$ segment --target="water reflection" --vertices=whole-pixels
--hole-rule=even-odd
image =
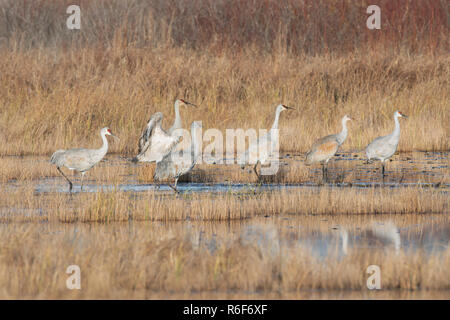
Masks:
[[[157,239],[183,236],[190,242],[194,250],[206,250],[213,253],[220,248],[237,241],[246,246],[250,245],[258,247],[262,253],[272,257],[281,254],[285,254],[292,250],[306,250],[318,259],[335,258],[339,259],[351,254],[354,250],[389,251],[408,254],[421,250],[430,254],[435,254],[448,249],[450,230],[449,215],[420,215],[407,214],[382,217],[364,216],[327,217],[315,216],[282,216],[266,218],[255,218],[249,221],[223,222],[199,222],[189,221],[171,222],[131,221],[127,223],[93,224],[83,224],[41,223],[41,237],[64,237],[65,241],[78,242],[79,246],[89,246],[89,242],[99,233],[127,236],[133,239],[141,233],[151,233]],[[18,224],[0,224],[0,232],[14,232]]]

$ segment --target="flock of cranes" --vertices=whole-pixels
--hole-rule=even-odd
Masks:
[[[151,116],[138,142],[138,155],[131,160],[135,162],[155,162],[156,166],[153,180],[158,181],[173,179],[174,185],[168,184],[177,193],[177,183],[179,178],[193,169],[201,152],[201,123],[194,121],[191,125],[191,145],[185,149],[181,148],[182,135],[178,129],[182,129],[182,123],[179,110],[180,106],[191,107],[196,107],[196,105],[182,99],[177,99],[174,106],[175,116],[173,125],[166,132],[161,125],[164,116],[161,112],[157,112]],[[103,143],[99,149],[80,149],[58,150],[52,155],[50,160],[69,183],[69,191],[72,191],[73,183],[61,170],[63,166],[71,170],[79,171],[82,175],[81,184],[82,190],[84,174],[99,162],[106,155],[108,148],[108,135],[118,139],[106,126],[100,132]],[[329,161],[336,153],[348,135],[347,122],[352,119],[346,115],[342,119],[342,132],[326,136],[317,140],[306,154],[305,164],[322,163],[323,173],[323,179],[327,180],[327,166]],[[275,119],[271,128],[267,134],[252,142],[249,147],[240,157],[239,163],[248,163],[249,158],[257,161],[253,169],[259,180],[262,175],[257,172],[257,164],[263,165],[273,160],[273,155],[269,152],[261,152],[259,146],[269,146],[269,150],[277,150],[279,136],[277,132],[280,112],[294,108],[281,104],[276,107]],[[374,139],[365,149],[368,162],[378,158],[381,162],[383,179],[385,175],[385,161],[391,157],[396,151],[400,136],[400,129],[399,118],[408,118],[402,113],[398,110],[394,114],[395,129],[391,134]],[[181,157],[173,157],[174,153],[189,155]]]

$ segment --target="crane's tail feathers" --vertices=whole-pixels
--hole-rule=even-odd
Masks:
[[[364,164],[370,164],[374,162],[374,158],[373,158],[368,154],[367,154],[366,150],[360,150],[362,151],[358,152],[359,153],[365,154],[366,158],[366,162],[365,160]]]
[[[310,156],[311,155],[311,151],[308,151],[305,156],[305,162],[304,160],[305,165],[310,166],[308,165],[312,165],[313,162]]]
[[[366,156],[366,162],[365,160],[364,164],[370,164],[374,162],[374,159],[369,157],[368,153],[367,155],[367,150],[365,149],[360,150],[355,152],[357,154],[362,154]],[[364,159],[362,159],[360,160],[364,161]]]
[[[55,155],[53,154],[50,159],[50,162],[53,164],[55,164]]]
[[[309,156],[307,155],[304,162],[306,166],[309,166],[313,164],[313,162]]]
[[[64,150],[57,150],[57,151],[53,153],[50,159],[50,162],[53,164],[58,164],[59,156],[60,154],[64,152]]]
[[[133,163],[137,163],[139,160],[137,155],[136,157],[132,158],[131,161]]]

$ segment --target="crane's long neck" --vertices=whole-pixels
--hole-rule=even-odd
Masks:
[[[174,122],[172,126],[172,128],[176,129],[181,128],[181,118],[179,108],[179,104],[176,102],[174,106],[175,114],[175,118]]]
[[[342,128],[341,132],[337,135],[337,139],[340,145],[341,144],[345,141],[345,140],[347,136],[348,132],[346,122],[347,121],[343,119],[342,122]]]
[[[282,110],[281,109],[277,109],[275,119],[274,121],[271,129],[278,129],[278,127],[279,117]]]
[[[108,141],[105,134],[103,133],[102,132],[101,137],[103,142],[102,146],[98,149],[100,154],[102,154],[102,158],[107,152],[108,148]]]
[[[400,125],[399,120],[397,116],[394,116],[395,126],[394,130],[391,135],[396,138],[399,138],[400,134]]]

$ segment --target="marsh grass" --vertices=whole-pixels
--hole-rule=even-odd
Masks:
[[[380,265],[387,298],[393,292],[418,292],[426,297],[448,297],[450,253],[448,247],[432,256],[423,250],[395,253],[390,249],[354,249],[344,257],[329,256],[323,261],[302,246],[286,246],[285,238],[300,237],[304,227],[323,233],[340,223],[357,234],[365,221],[387,216],[400,227],[425,223],[429,217],[448,225],[448,193],[446,188],[333,188],[328,186],[269,192],[260,189],[252,172],[234,166],[198,165],[185,181],[208,183],[249,183],[241,192],[204,193],[120,192],[121,183],[153,183],[154,165],[131,165],[110,155],[87,173],[87,183],[103,186],[93,193],[38,192],[42,183],[61,187],[65,182],[47,160],[55,150],[80,147],[93,148],[100,147],[99,129],[108,125],[122,140],[111,142],[109,152],[130,158],[136,154],[138,137],[152,112],[163,111],[165,129],[172,123],[174,100],[181,97],[200,105],[195,111],[181,110],[185,129],[194,120],[202,121],[204,131],[210,128],[270,128],[276,104],[284,103],[298,110],[280,115],[280,150],[302,156],[317,138],[340,131],[340,118],[347,113],[355,120],[349,125],[349,137],[340,150],[358,155],[373,138],[393,131],[392,113],[398,109],[411,117],[402,123],[399,152],[449,150],[449,73],[448,3],[444,1],[377,1],[383,13],[383,29],[375,31],[365,28],[367,1],[242,1],[234,0],[78,1],[82,8],[82,30],[70,31],[65,27],[66,7],[72,2],[39,0],[22,2],[8,0],[0,2],[0,241],[0,298],[177,298],[248,297],[248,292],[267,297],[311,297],[311,292],[322,293],[350,291],[367,297],[365,269],[372,264]],[[295,159],[288,159],[277,175],[264,179],[267,184],[311,183],[319,185],[320,167],[306,167]],[[397,159],[388,164],[392,181],[448,183],[448,164],[436,176],[428,175],[427,163],[414,164],[405,171]],[[368,174],[354,161],[334,161],[329,165],[335,173],[331,183],[350,183]],[[270,246],[251,241],[242,223],[260,219],[274,222],[279,227],[263,226],[251,237],[271,236]],[[82,271],[82,290],[69,291],[65,286],[67,265],[78,264]],[[203,229],[209,231],[208,247],[201,240]],[[222,241],[211,249],[213,235]],[[179,221],[181,228],[172,227],[171,221]],[[23,155],[44,156],[31,160]],[[424,170],[423,174],[411,174],[412,170]],[[149,227],[162,223],[160,231]],[[227,221],[222,230],[218,221]]]
[[[100,190],[96,192],[76,193],[71,195],[63,193],[53,193],[35,194],[33,185],[9,190],[8,196],[0,199],[1,222],[21,221],[102,222],[127,221],[131,220],[140,221],[144,220],[155,221],[192,220],[211,221],[248,219],[259,216],[296,215],[386,214],[391,213],[399,214],[414,213],[418,214],[437,213],[448,213],[448,198],[445,191],[433,188],[421,188],[416,187],[392,189],[388,188],[336,188],[326,187],[304,188],[292,191],[260,191],[258,186],[249,186],[248,190],[215,194],[209,193],[204,194],[188,193],[177,194],[151,191],[138,193],[115,190]]]
[[[151,114],[161,110],[166,118],[163,125],[167,128],[173,119],[173,103],[176,98],[183,97],[200,105],[199,109],[188,112],[181,110],[185,128],[194,120],[202,120],[204,133],[208,128],[216,128],[223,131],[227,128],[269,128],[273,120],[275,106],[281,102],[296,107],[297,111],[285,112],[280,119],[281,151],[306,152],[315,140],[322,136],[340,131],[340,119],[344,113],[354,117],[348,139],[342,147],[342,151],[362,150],[375,137],[389,133],[393,130],[392,113],[398,109],[411,117],[403,122],[399,151],[424,150],[449,150],[447,137],[449,96],[446,84],[450,65],[448,56],[424,57],[382,57],[375,55],[369,59],[355,54],[334,60],[330,58],[254,56],[251,52],[244,54],[237,60],[232,55],[212,56],[182,50],[146,51],[128,48],[126,59],[133,59],[140,65],[132,70],[111,60],[112,53],[88,48],[69,54],[62,54],[52,70],[46,70],[46,66],[53,63],[53,55],[45,51],[33,54],[4,52],[5,57],[0,64],[0,101],[3,111],[0,115],[0,154],[5,155],[49,155],[57,149],[100,146],[99,129],[107,125],[121,138],[120,142],[111,141],[110,152],[131,156],[136,154],[138,137]],[[98,54],[103,55],[105,70],[95,61]],[[335,100],[334,95],[347,95],[345,100]],[[37,55],[41,57],[39,63],[31,58]],[[35,75],[33,79],[26,80],[30,73]]]
[[[0,231],[0,240],[3,244],[0,248],[0,298],[139,298],[193,296],[199,294],[204,297],[231,294],[243,298],[258,294],[264,296],[292,296],[313,297],[315,292],[322,292],[324,297],[352,290],[356,297],[363,298],[366,293],[367,267],[374,264],[379,265],[382,271],[382,293],[388,297],[407,290],[443,298],[450,288],[447,272],[450,261],[449,248],[431,254],[422,250],[404,251],[397,253],[389,247],[376,249],[354,248],[345,256],[339,256],[332,253],[325,259],[320,258],[308,249],[289,239],[296,229],[284,234],[269,224],[256,225],[250,228],[243,226],[230,233],[228,227],[202,223],[189,230],[183,226],[169,225],[159,228],[147,223],[116,225],[18,224],[3,226]],[[67,267],[73,264],[79,265],[81,272],[82,290],[68,290],[65,285],[68,276],[65,272]],[[399,226],[404,227],[422,220],[418,215],[404,215]],[[335,221],[343,224],[352,222],[355,227],[360,225],[355,218]],[[300,222],[303,228],[296,232],[301,234],[311,227]],[[267,245],[267,234],[271,234],[271,244]],[[311,226],[321,225],[311,219]],[[313,228],[309,232],[321,232]],[[252,241],[255,237],[262,241]]]
[[[371,3],[298,1],[220,1],[212,3],[199,0],[154,1],[148,2],[136,0],[91,3],[83,0],[83,29],[75,32],[67,30],[64,21],[67,2],[50,3],[40,0],[20,5],[10,0],[1,3],[0,52],[2,56],[0,63],[0,155],[50,155],[57,149],[80,147],[96,147],[100,145],[99,129],[107,125],[121,138],[120,142],[112,142],[110,152],[130,156],[136,154],[138,137],[151,114],[161,110],[165,116],[164,127],[168,127],[174,115],[173,104],[176,98],[185,98],[199,105],[199,109],[189,112],[182,110],[185,128],[194,120],[202,120],[204,130],[211,128],[269,128],[273,120],[275,105],[282,103],[296,107],[297,111],[283,114],[281,118],[281,150],[305,153],[317,138],[340,131],[340,118],[347,113],[353,118],[348,139],[342,148],[346,151],[361,151],[373,138],[391,132],[393,128],[392,113],[399,108],[411,118],[403,123],[399,151],[424,150],[448,150],[449,104],[448,76],[449,72],[447,2],[437,1],[379,2],[387,28],[379,32],[367,29],[365,9]]]
[[[191,172],[180,178],[179,182],[211,184],[216,183],[224,184],[232,183],[305,184],[317,185],[322,184],[321,164],[309,166],[304,165],[304,154],[282,155],[279,164],[279,169],[275,175],[269,176],[262,176],[262,180],[258,181],[251,165],[241,169],[240,165],[212,164],[197,164]],[[386,182],[395,183],[424,183],[432,185],[444,185],[449,183],[448,161],[446,153],[429,155],[421,152],[396,154],[386,165],[387,171]],[[154,184],[153,176],[156,165],[148,163],[133,164],[125,157],[114,155],[108,155],[102,161],[87,173],[84,180],[86,185],[92,185],[107,184],[112,186],[116,185],[137,184]],[[0,183],[11,184],[19,186],[31,182],[40,182],[44,184],[66,183],[54,165],[51,165],[47,157],[27,157],[5,156],[0,158]],[[340,153],[329,162],[329,183],[335,184],[372,183],[381,182],[380,163],[366,164],[366,160],[357,153]],[[63,168],[66,173],[76,185],[80,184],[81,175]],[[162,185],[174,181],[170,181],[161,181]]]

